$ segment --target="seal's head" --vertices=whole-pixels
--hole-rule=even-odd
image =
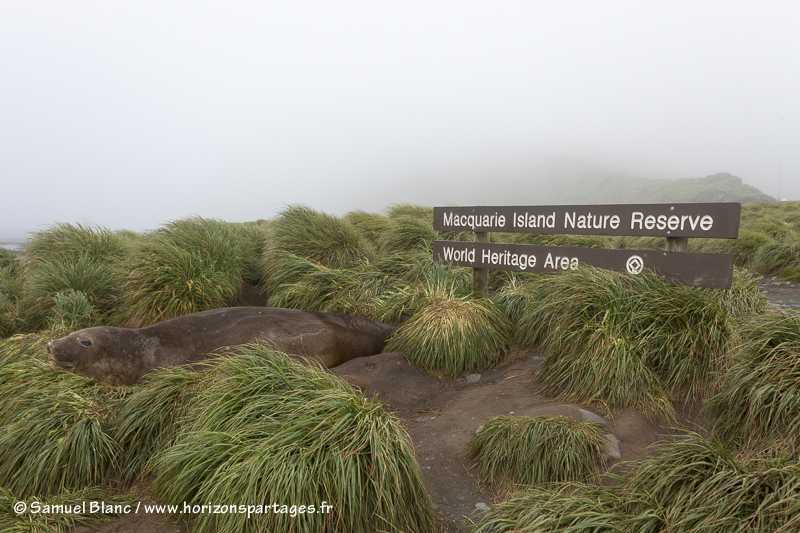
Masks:
[[[128,339],[130,330],[110,327],[95,327],[76,331],[62,338],[49,341],[46,348],[49,363],[53,370],[67,370],[73,373],[93,378],[112,385],[130,385],[143,373],[136,362],[130,366],[130,357],[125,357],[125,346],[133,339]]]

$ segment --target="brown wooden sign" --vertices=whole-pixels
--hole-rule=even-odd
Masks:
[[[654,250],[628,250],[551,246],[524,245],[451,241],[433,241],[433,256],[435,261],[468,267],[541,273],[552,273],[576,269],[583,264],[609,270],[637,274],[644,268],[650,268],[665,278],[685,285],[727,289],[731,287],[733,268],[733,256],[729,254],[696,253],[684,252],[676,253]]]
[[[556,206],[490,207],[434,207],[434,229],[438,231],[515,232],[549,234],[570,234],[710,238],[737,238],[741,211],[741,203],[698,203],[686,204],[677,203],[673,204],[639,204]]]

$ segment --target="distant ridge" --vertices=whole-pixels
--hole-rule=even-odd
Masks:
[[[738,202],[745,204],[761,201],[775,203],[776,199],[751,186],[743,184],[741,179],[728,173],[720,173],[701,178],[687,178],[675,180],[636,178],[619,178],[610,180],[601,187],[586,192],[590,197],[599,199],[598,203],[654,203],[683,202],[687,203],[700,202]],[[582,188],[589,184],[581,184]]]
[[[509,198],[517,198],[513,203],[528,205],[650,203],[738,202],[745,204],[762,201],[775,204],[776,199],[751,186],[742,183],[741,178],[727,173],[720,173],[700,178],[688,178],[673,180],[632,177],[590,166],[570,165],[561,166],[555,165],[530,178],[502,179],[502,186],[487,194],[485,205],[506,205]]]

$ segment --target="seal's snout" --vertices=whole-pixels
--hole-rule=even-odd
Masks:
[[[68,370],[75,366],[75,362],[70,359],[65,359],[58,349],[56,344],[51,339],[46,346],[46,351],[49,364],[53,370]]]

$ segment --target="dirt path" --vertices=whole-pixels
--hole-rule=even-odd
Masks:
[[[793,308],[800,308],[800,284],[790,281],[782,280],[781,278],[773,276],[774,277],[763,277],[759,280],[757,285],[762,294],[771,299],[774,307]]]
[[[469,524],[469,517],[476,509],[476,504],[492,504],[496,495],[481,489],[477,481],[478,469],[474,459],[467,454],[470,442],[485,419],[501,415],[525,416],[560,415],[582,420],[588,408],[572,404],[560,404],[539,395],[532,381],[533,374],[543,359],[531,352],[520,355],[509,365],[482,373],[476,382],[477,375],[459,380],[451,386],[444,385],[436,379],[411,369],[402,354],[383,354],[351,361],[333,370],[346,381],[364,390],[368,396],[375,394],[405,425],[414,443],[423,474],[430,487],[432,501],[445,531],[461,531]],[[661,439],[668,431],[635,411],[625,411],[608,420],[610,432],[619,439],[619,448],[623,461],[642,459],[647,446]]]

